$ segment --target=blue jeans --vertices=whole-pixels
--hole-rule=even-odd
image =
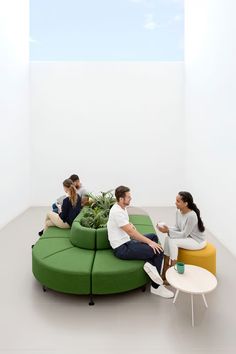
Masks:
[[[163,258],[163,252],[158,253],[158,251],[155,255],[154,251],[148,244],[140,242],[135,240],[131,240],[114,249],[113,251],[116,257],[127,260],[130,259],[130,260],[134,259],[139,260],[143,260],[148,262],[155,266],[159,274],[161,273],[161,270]],[[144,236],[155,242],[158,242],[158,238],[156,234],[146,234]],[[152,286],[156,287],[157,289],[158,285],[152,281]]]

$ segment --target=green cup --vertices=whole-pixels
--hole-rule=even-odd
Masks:
[[[181,262],[177,262],[174,267],[174,268],[179,274],[183,274],[185,269],[185,264]]]

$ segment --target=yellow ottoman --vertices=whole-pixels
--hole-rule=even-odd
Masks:
[[[209,243],[207,243],[206,247],[200,250],[188,250],[180,248],[179,249],[178,257],[178,261],[182,262],[186,264],[194,265],[199,266],[206,269],[215,275],[216,275],[216,249],[213,244]]]

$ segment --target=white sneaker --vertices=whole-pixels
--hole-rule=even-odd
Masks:
[[[166,288],[165,287],[164,285],[161,285],[156,289],[151,286],[150,291],[153,294],[158,295],[165,298],[172,298],[174,297],[174,293]]]
[[[159,285],[161,285],[163,284],[163,280],[157,270],[155,266],[154,266],[148,262],[146,262],[143,267],[144,271],[146,272],[153,282],[154,282]]]

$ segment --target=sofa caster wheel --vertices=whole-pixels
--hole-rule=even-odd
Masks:
[[[142,292],[144,292],[146,291],[146,285],[145,285],[141,288]]]
[[[32,250],[34,246],[34,245],[35,244],[31,245]]]
[[[43,284],[42,288],[45,293],[47,289]]]
[[[92,306],[96,303],[94,303],[92,295],[90,295],[89,306]]]

